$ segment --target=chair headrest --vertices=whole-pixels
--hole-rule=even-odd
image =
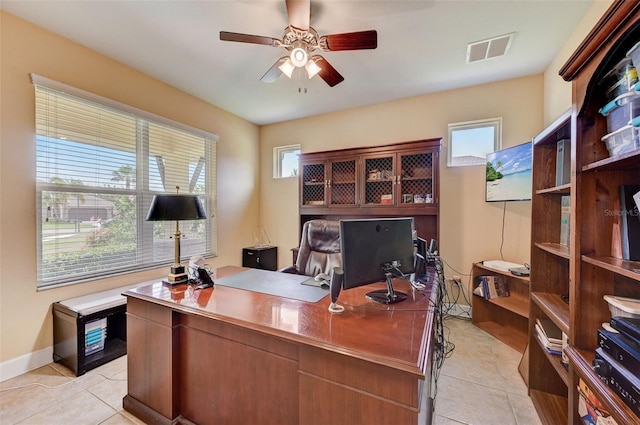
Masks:
[[[311,250],[327,253],[336,253],[340,252],[340,240],[339,221],[322,220],[312,220],[306,223],[307,227],[307,241]]]

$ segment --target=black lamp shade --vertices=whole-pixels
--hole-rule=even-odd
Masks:
[[[187,220],[192,220],[207,219],[206,214],[198,196],[194,195],[164,194],[154,196],[146,218],[147,221],[164,221]]]

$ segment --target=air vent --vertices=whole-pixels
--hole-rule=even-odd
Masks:
[[[514,33],[503,35],[480,41],[469,43],[467,49],[466,62],[469,63],[477,62],[505,55],[511,44]]]

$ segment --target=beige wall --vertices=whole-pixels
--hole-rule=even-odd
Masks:
[[[485,168],[481,166],[448,168],[446,162],[448,124],[452,123],[499,117],[503,119],[503,147],[527,142],[542,129],[543,75],[538,75],[464,89],[415,97],[387,103],[270,125],[261,127],[261,222],[279,247],[279,265],[290,264],[289,249],[298,245],[298,184],[296,179],[272,179],[272,151],[274,146],[300,143],[304,152],[338,149],[361,146],[370,146],[435,137],[443,137],[440,167],[441,181],[440,252],[444,259],[456,272],[447,267],[447,276],[469,273],[472,262],[488,259],[500,259],[500,252],[503,203],[485,203],[484,198],[484,180]],[[513,202],[506,204],[504,260],[522,262],[529,262],[530,202]]]
[[[241,264],[241,247],[252,244],[252,232],[259,220],[258,127],[242,119],[87,49],[8,14],[0,10],[1,64],[0,216],[0,362],[52,346],[51,303],[63,299],[160,277],[168,274],[168,266],[146,272],[38,292],[36,288],[35,179],[34,89],[29,79],[29,73],[35,73],[70,85],[219,135],[217,151],[218,165],[218,239],[219,257],[210,261],[213,265]]]
[[[569,38],[548,67],[544,74],[544,125],[546,126],[550,124],[565,111],[571,107],[572,101],[572,93],[571,84],[564,81],[559,75],[559,71],[573,53],[613,2],[613,0],[595,0],[590,8],[580,22],[576,27]]]

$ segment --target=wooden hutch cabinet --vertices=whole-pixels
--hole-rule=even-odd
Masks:
[[[578,409],[580,398],[577,388],[581,379],[619,425],[640,424],[640,419],[618,394],[593,370],[593,364],[598,343],[597,330],[612,317],[604,295],[640,298],[640,261],[623,261],[619,252],[620,186],[640,184],[640,148],[630,149],[624,153],[611,155],[602,139],[610,130],[600,109],[610,101],[607,85],[602,84],[603,79],[640,39],[640,2],[617,0],[609,9],[560,71],[560,75],[573,86],[573,108],[534,140],[531,258],[531,299],[529,333],[529,392],[543,424],[582,424]],[[568,348],[564,349],[569,367],[564,366],[559,357],[547,354],[535,335],[535,319],[551,319],[568,337]],[[571,145],[571,178],[568,184],[556,179],[557,143],[560,139]],[[560,236],[568,222],[569,240]]]
[[[414,217],[418,235],[426,239],[437,239],[439,230],[438,220],[439,208],[439,156],[441,139],[437,138],[382,146],[307,153],[300,155],[300,202],[299,209],[301,226],[308,220],[320,218],[334,220],[350,218],[381,217]]]

